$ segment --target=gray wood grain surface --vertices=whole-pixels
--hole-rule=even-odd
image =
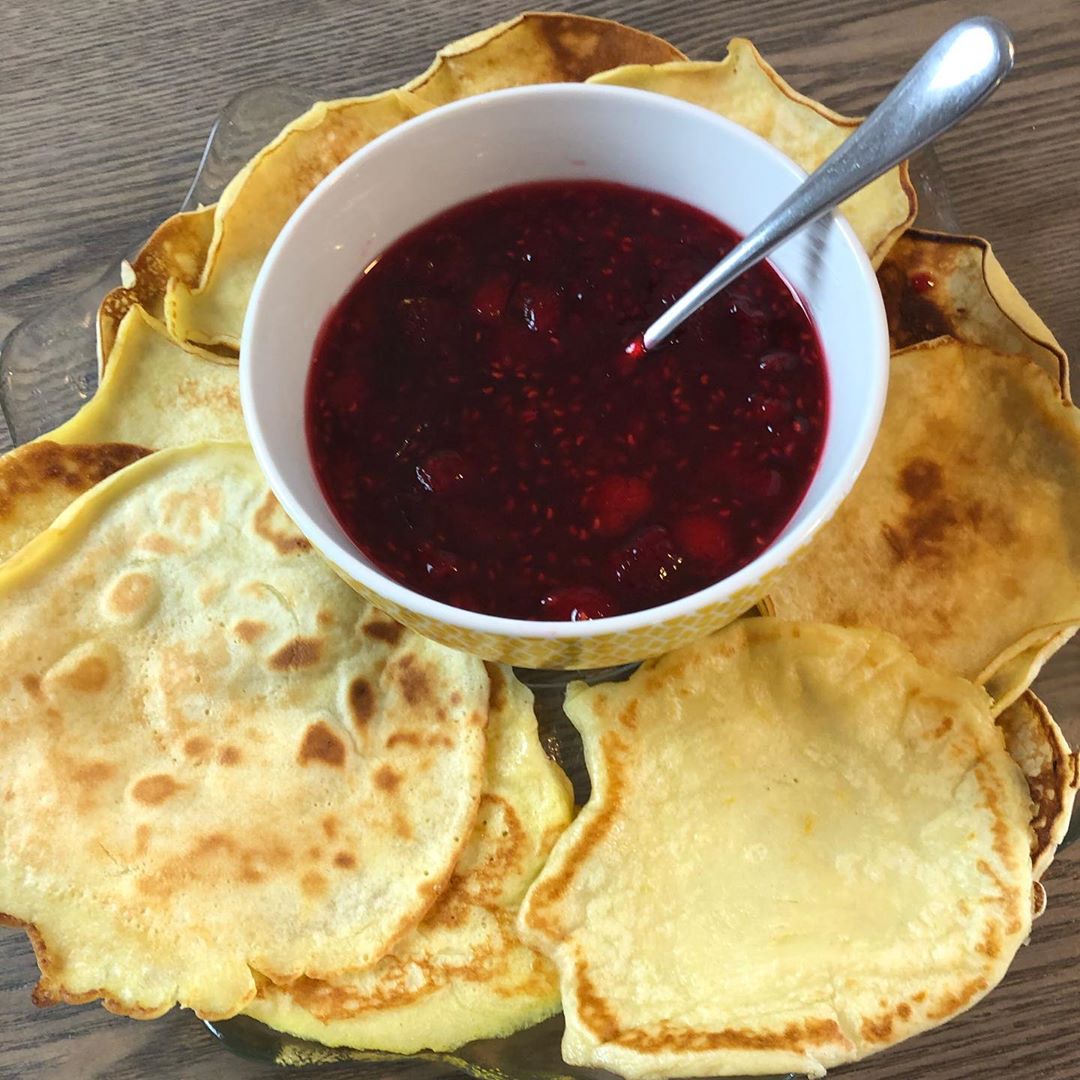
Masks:
[[[362,93],[397,84],[423,68],[438,45],[515,13],[513,5],[489,2],[357,0],[188,0],[183,4],[164,0],[12,0],[0,6],[0,338],[23,318],[88,283],[177,206],[188,185],[214,114],[236,91],[272,80],[309,88],[313,97]],[[1075,0],[798,0],[596,1],[565,8],[622,19],[670,38],[695,58],[720,57],[730,35],[748,35],[795,86],[845,112],[871,108],[934,35],[962,16],[986,10],[1010,23],[1018,40],[1018,69],[990,105],[939,143],[939,155],[959,219],[967,229],[991,239],[1008,272],[1074,357],[1080,350],[1077,249],[1080,245],[1080,7]],[[1080,1042],[1074,1033],[1080,971],[1080,849],[1064,851],[1048,876],[1049,907],[1003,985],[957,1022],[840,1074],[871,1080],[971,1080],[989,1076],[1060,1080],[1080,1076]],[[192,1016],[177,1012],[150,1024],[115,1017],[96,1006],[35,1011],[28,996],[37,970],[23,935],[0,931],[0,1077],[24,1080],[221,1077],[252,1080],[277,1070],[228,1055]],[[1080,738],[1080,651],[1071,647],[1056,658],[1037,686],[1075,742]],[[357,1067],[334,1066],[313,1070],[327,1079],[357,1075]]]

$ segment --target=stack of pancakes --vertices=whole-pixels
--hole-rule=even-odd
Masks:
[[[508,1034],[564,1009],[566,1062],[640,1077],[805,1071],[859,1058],[964,1011],[1000,980],[1045,902],[1040,880],[1067,828],[1077,784],[1076,758],[1030,685],[1041,666],[1080,626],[1080,554],[1073,489],[1080,472],[1080,433],[1061,347],[1007,279],[984,241],[912,231],[916,200],[905,168],[894,169],[843,207],[880,274],[895,349],[888,409],[873,456],[848,501],[763,604],[761,613],[642,668],[625,684],[570,685],[565,710],[580,732],[592,793],[575,822],[567,777],[543,752],[531,695],[510,670],[428,641],[373,609],[335,576],[278,508],[246,445],[234,367],[244,312],[260,263],[292,210],[335,164],[391,126],[462,96],[524,83],[584,79],[681,96],[755,130],[811,170],[857,125],[793,91],[744,40],[720,63],[690,63],[666,41],[603,20],[533,13],[449,45],[425,74],[384,95],[318,104],[254,157],[213,205],[175,216],[159,228],[98,313],[100,389],[73,420],[0,460],[0,911],[30,934],[41,969],[38,1002],[99,1000],[122,1014],[149,1019],[178,1004],[212,1020],[246,1013],[280,1030],[331,1045],[411,1054]]]

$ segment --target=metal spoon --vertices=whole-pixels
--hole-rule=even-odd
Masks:
[[[960,22],[939,38],[855,132],[770,215],[709,272],[649,326],[633,351],[654,349],[700,307],[748,269],[761,261],[795,232],[823,216],[847,198],[952,127],[992,93],[1012,68],[1014,53],[1010,31],[999,21],[990,17],[977,17]]]

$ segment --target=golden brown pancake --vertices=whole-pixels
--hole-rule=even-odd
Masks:
[[[1028,788],[992,719],[986,693],[964,680],[920,665],[899,640],[882,632],[748,618],[694,645],[647,663],[625,683],[569,687],[565,709],[584,741],[593,793],[526,897],[519,920],[524,939],[549,955],[559,968],[566,1020],[563,1055],[568,1064],[605,1069],[632,1078],[798,1073],[821,1076],[827,1067],[862,1058],[944,1021],[971,1006],[999,981],[1028,933],[1033,910]]]
[[[945,335],[1001,352],[1026,355],[1061,384],[1063,396],[1068,398],[1068,360],[1059,343],[1009,279],[987,240],[911,229],[898,239],[877,272],[889,323],[891,348],[895,351]]]
[[[248,298],[263,260],[281,228],[316,184],[350,155],[386,131],[428,108],[415,96],[394,90],[369,97],[317,104],[285,129],[231,180],[215,207],[213,237],[198,281],[190,282],[176,276],[170,280],[164,300],[165,322],[173,339],[237,350]]]
[[[104,481],[0,569],[0,822],[0,912],[31,933],[41,971],[37,1002],[102,1000],[112,1011],[153,1018],[178,1003],[209,1019],[230,1017],[253,1000],[257,975],[280,983],[303,977],[332,979],[345,969],[374,963],[415,927],[443,890],[475,823],[483,776],[489,681],[482,662],[414,635],[372,608],[334,574],[280,511],[246,445],[215,443],[154,453]]]
[[[1002,729],[1008,751],[1024,773],[1035,810],[1032,822],[1032,843],[1031,854],[1035,881],[1043,877],[1068,829],[1080,776],[1077,757],[1070,749],[1061,730],[1043,703],[1033,692],[1027,691],[997,717],[997,724]]]
[[[988,685],[1000,710],[1027,688],[1047,656],[1073,633],[1080,622],[1080,509],[1075,490],[1080,468],[1080,412],[1062,400],[1059,385],[1027,357],[1003,355],[983,347],[942,339],[905,349],[893,356],[887,405],[880,433],[863,473],[833,519],[822,528],[799,561],[784,570],[770,589],[771,610],[780,617],[886,629],[901,637],[918,658]]]
[[[174,278],[190,286],[197,285],[213,234],[214,208],[210,206],[173,215],[158,227],[130,265],[122,266],[124,283],[107,293],[99,308],[97,322],[97,338],[99,377],[104,373],[122,319],[132,307],[138,306],[159,321],[164,320],[164,297],[169,280]]]
[[[623,65],[653,64],[686,59],[682,51],[654,35],[610,20],[563,13],[529,12],[454,42],[441,49],[429,69],[403,87],[434,107],[480,93],[519,85],[583,81],[600,72]]]
[[[613,64],[681,58],[680,51],[651,35],[612,22],[573,15],[527,14],[444,47],[428,70],[402,88],[368,97],[318,104],[287,127],[230,182],[216,207],[213,238],[198,282],[177,276],[170,284],[165,301],[166,322],[174,338],[237,350],[246,306],[260,266],[278,232],[306,195],[338,164],[382,133],[436,105],[484,91],[536,83],[580,80]]]
[[[402,1053],[451,1050],[476,1039],[504,1036],[555,1014],[561,1007],[557,975],[551,964],[519,941],[514,918],[524,892],[542,866],[554,842],[572,819],[572,797],[566,776],[545,754],[538,739],[531,693],[514,678],[511,669],[490,665],[492,692],[489,715],[486,773],[478,821],[447,889],[421,923],[373,967],[325,980],[300,979],[286,986],[264,985],[246,1013],[282,1031],[329,1045]]]
[[[109,366],[96,393],[73,418],[51,432],[0,457],[0,561],[7,558],[49,525],[74,499],[117,470],[159,448],[207,440],[236,440],[246,438],[240,407],[237,371],[201,350],[175,344],[160,323],[138,306],[129,309],[118,331]]]

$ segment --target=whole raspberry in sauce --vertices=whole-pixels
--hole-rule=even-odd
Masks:
[[[449,210],[393,244],[357,282],[327,319],[316,347],[307,388],[308,441],[317,477],[335,514],[352,541],[391,576],[417,591],[456,606],[508,617],[563,620],[599,618],[655,606],[701,589],[748,563],[780,533],[804,495],[820,458],[829,404],[825,370],[816,331],[797,298],[768,264],[757,267],[688,321],[668,345],[647,355],[632,343],[643,327],[725,254],[739,239],[728,227],[691,207],[656,194],[597,181],[559,181],[508,188]]]

